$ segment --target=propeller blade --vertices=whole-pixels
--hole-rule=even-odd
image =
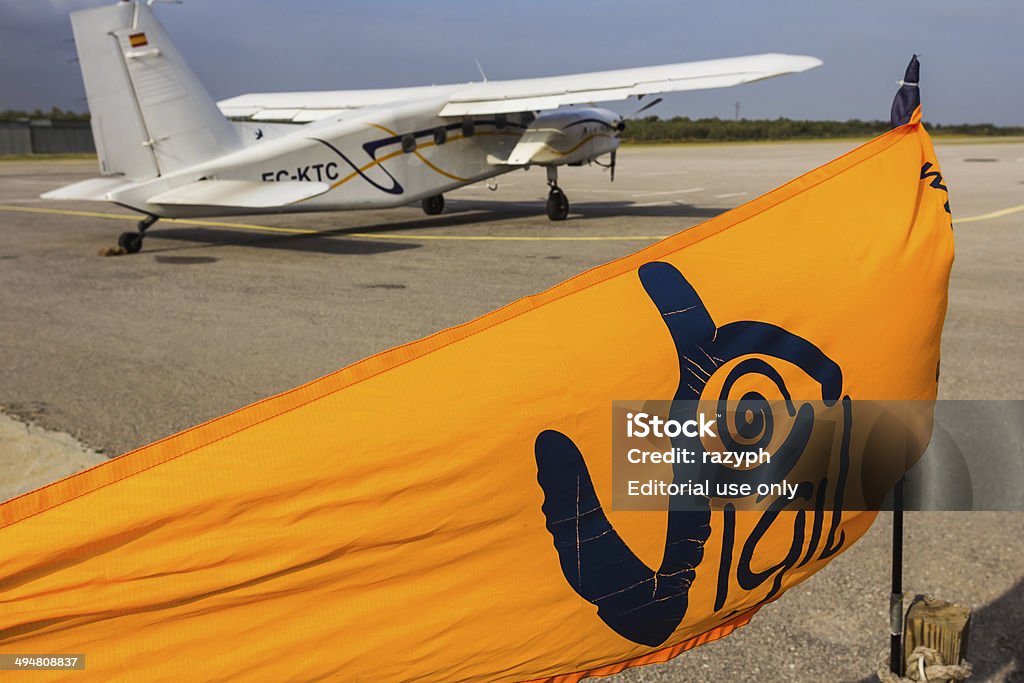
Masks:
[[[613,150],[610,154],[610,182],[614,182],[617,157],[617,152]]]
[[[629,116],[625,117],[627,119],[632,119],[644,112],[650,109],[663,101],[663,97],[658,97],[642,107]]]

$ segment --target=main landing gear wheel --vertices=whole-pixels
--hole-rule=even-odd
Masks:
[[[558,186],[553,186],[550,191],[546,203],[546,212],[549,219],[553,221],[561,221],[566,219],[569,213],[569,202],[563,191]]]
[[[438,215],[443,212],[445,203],[443,195],[436,195],[436,196],[424,198],[421,202],[422,208],[426,215]]]
[[[138,253],[142,249],[144,236],[146,231],[160,219],[156,216],[151,215],[138,222],[138,232],[126,232],[121,234],[118,239],[118,247],[122,249],[127,253],[132,254]]]
[[[124,232],[119,237],[117,242],[119,247],[127,253],[132,254],[138,253],[141,250],[143,242],[143,235],[137,232]]]
[[[569,211],[569,202],[565,194],[557,184],[557,176],[558,174],[556,166],[546,166],[547,178],[547,182],[550,188],[548,197],[546,203],[546,213],[550,220],[555,221],[561,221],[567,218]]]

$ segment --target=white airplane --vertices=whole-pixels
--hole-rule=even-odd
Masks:
[[[71,18],[102,176],[43,194],[47,199],[108,201],[145,214],[136,231],[122,234],[117,243],[127,253],[139,252],[146,231],[162,217],[190,217],[397,207],[420,201],[428,216],[443,212],[445,192],[522,168],[544,166],[550,188],[546,208],[550,220],[566,219],[570,203],[557,183],[559,166],[595,163],[605,155],[614,179],[615,155],[625,123],[620,114],[586,104],[697,89],[727,87],[814,68],[823,63],[815,57],[771,54],[541,78],[405,88],[242,95],[216,103],[183,59],[149,7],[154,1],[122,0],[115,5],[71,13]]]

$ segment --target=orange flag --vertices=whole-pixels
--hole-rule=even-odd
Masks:
[[[458,327],[389,351],[0,505],[0,653],[84,653],[86,667],[73,680],[569,681],[668,658],[746,624],[758,607],[814,573],[868,530],[874,513],[835,510],[740,512],[727,520],[721,508],[684,512],[612,509],[612,401],[700,398],[752,362],[795,400],[934,399],[953,238],[945,188],[918,110],[910,122],[733,211]],[[37,672],[31,680],[71,677],[67,672]]]

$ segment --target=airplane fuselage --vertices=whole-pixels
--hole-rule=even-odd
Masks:
[[[438,117],[441,101],[422,102],[374,108],[301,126],[267,126],[267,132],[257,124],[247,124],[238,131],[248,138],[246,147],[227,156],[118,191],[115,202],[159,217],[179,217],[382,208],[400,206],[531,165],[581,164],[617,150],[621,116],[599,108],[576,108],[534,116],[529,113],[487,115],[455,119]],[[195,205],[179,206],[148,203],[147,199],[167,190],[204,180],[325,183],[331,188],[322,194],[285,206],[237,210],[232,207]],[[531,163],[516,163],[508,158],[521,142],[535,147]]]

